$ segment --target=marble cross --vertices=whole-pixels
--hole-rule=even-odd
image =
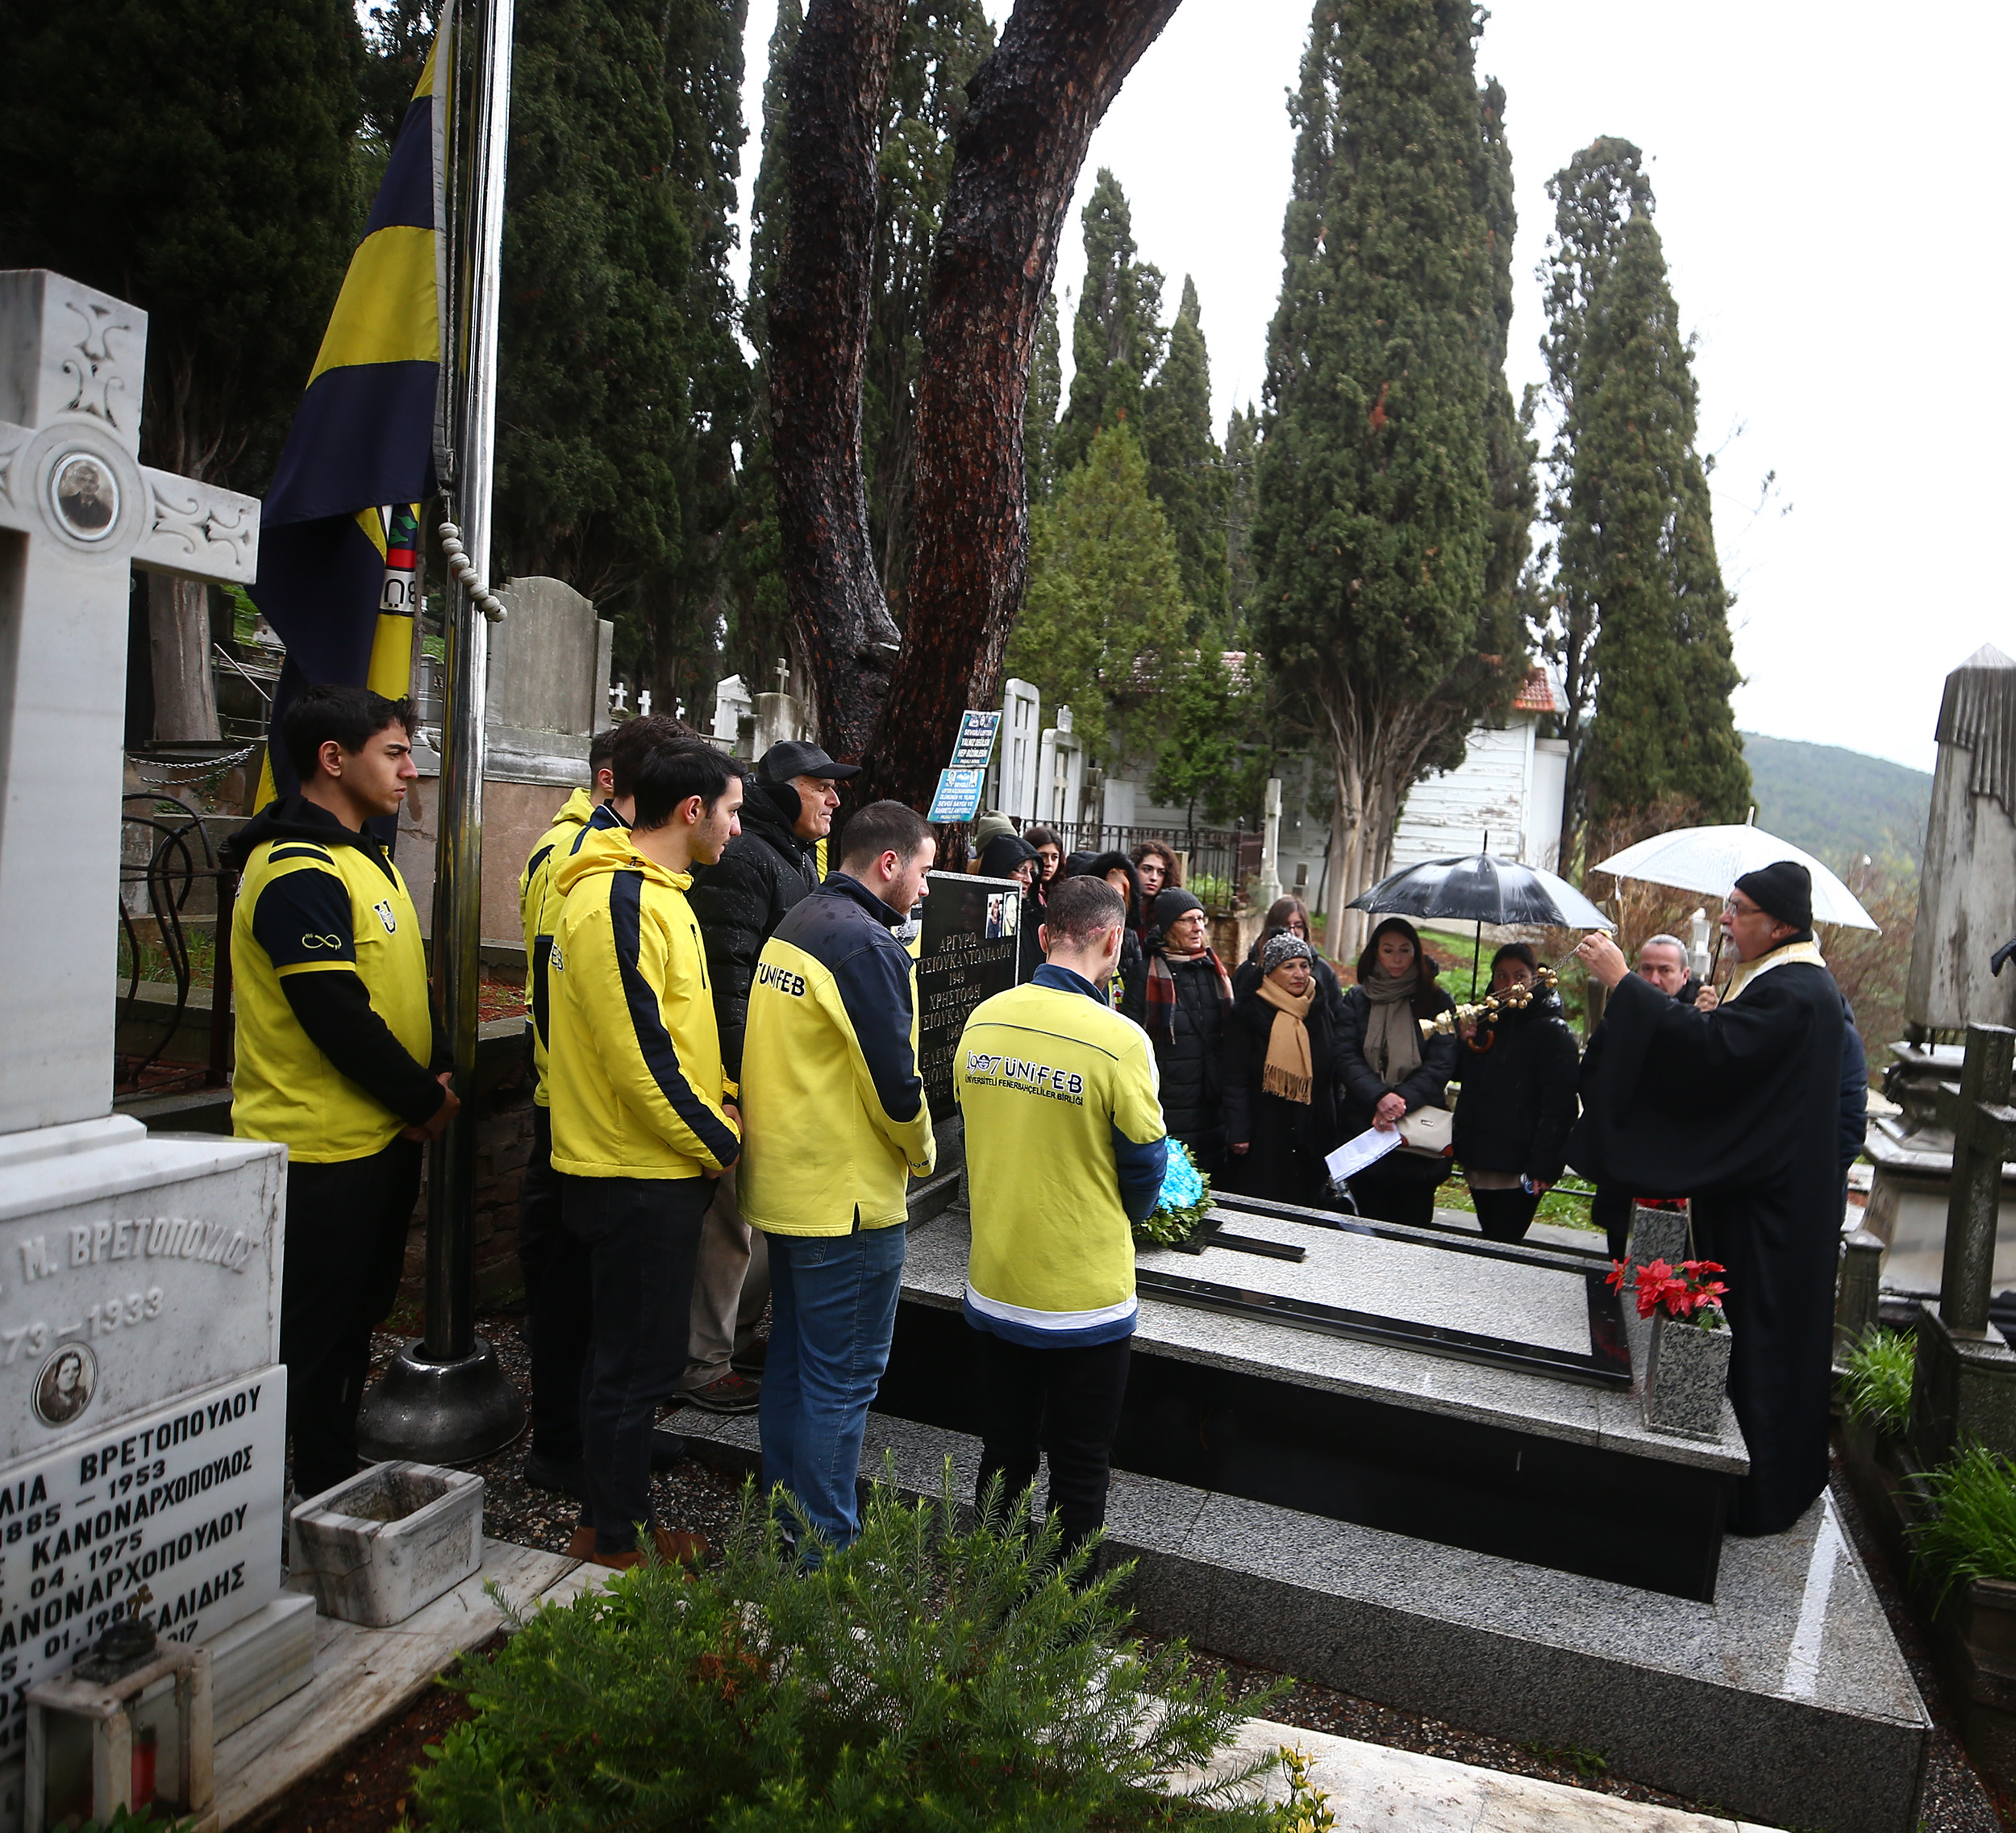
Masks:
[[[0,270],[0,1135],[108,1114],[111,1106],[128,603],[131,569],[249,586],[256,575],[259,502],[138,463],[148,316],[125,302],[46,270]]]
[[[1938,1118],[1954,1135],[1954,1153],[1939,1312],[1948,1331],[1958,1336],[1982,1337],[1987,1334],[2003,1164],[2016,1149],[2016,1109],[2010,1106],[2016,1031],[2001,1026],[1969,1024],[1960,1084],[1942,1083],[1938,1102]]]
[[[638,699],[638,711],[641,716],[647,717],[650,715],[652,701],[652,691],[648,688],[640,689]]]

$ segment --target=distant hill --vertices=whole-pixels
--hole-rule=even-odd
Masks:
[[[1847,856],[1901,851],[1919,860],[1933,777],[1930,774],[1848,749],[1746,733],[1740,735],[1756,793],[1757,824],[1836,865]]]

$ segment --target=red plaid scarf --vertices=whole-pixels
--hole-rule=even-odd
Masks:
[[[1173,1042],[1175,1015],[1178,997],[1173,975],[1163,952],[1159,948],[1150,953],[1146,989],[1145,1029],[1157,1044],[1167,1044]],[[1214,952],[1208,945],[1202,956],[1216,972],[1221,1004],[1229,1008],[1234,998],[1228,974]]]

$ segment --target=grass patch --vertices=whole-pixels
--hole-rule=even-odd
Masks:
[[[1846,1359],[1843,1397],[1851,1418],[1884,1431],[1901,1431],[1908,1420],[1915,1359],[1915,1341],[1907,1332],[1880,1327],[1868,1332]]]
[[[1917,1479],[1917,1486],[1931,1509],[1926,1518],[1908,1529],[1913,1548],[1914,1575],[1932,1589],[1932,1607],[1936,1611],[1955,1586],[1985,1579],[2016,1582],[2016,1470],[2007,1460],[1982,1446],[1975,1444]]]
[[[1536,1222],[1598,1233],[1603,1232],[1592,1219],[1593,1189],[1565,1184],[1552,1188],[1542,1198],[1535,1218]],[[1438,1189],[1436,1206],[1468,1214],[1475,1214],[1475,1205],[1460,1172]]]

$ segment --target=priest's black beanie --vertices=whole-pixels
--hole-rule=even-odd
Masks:
[[[1812,921],[1811,874],[1806,867],[1791,861],[1780,861],[1739,877],[1735,885],[1768,914],[1799,931],[1810,930]]]

